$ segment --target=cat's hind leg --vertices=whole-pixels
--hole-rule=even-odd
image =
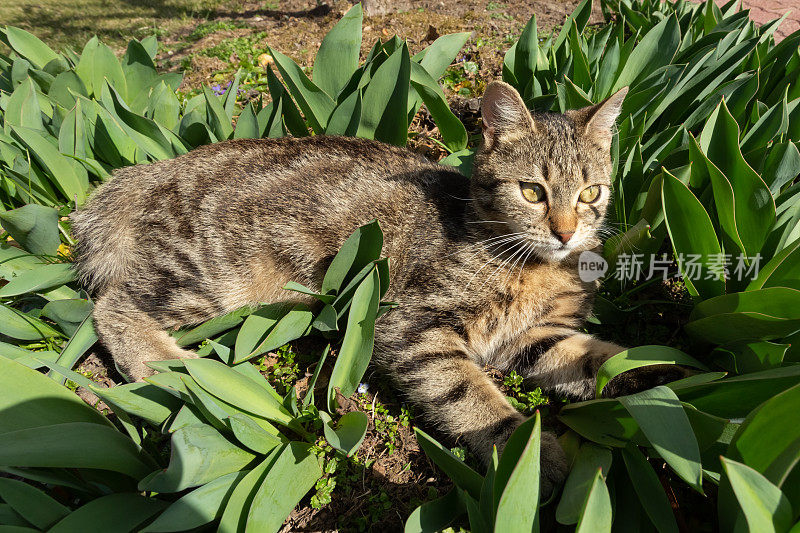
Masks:
[[[95,302],[93,317],[96,331],[100,340],[110,352],[119,372],[130,381],[140,381],[155,372],[144,364],[148,361],[152,361],[183,358],[197,358],[196,354],[192,351],[181,349],[165,329],[165,325],[137,306],[135,299],[121,289],[111,288],[100,296]]]

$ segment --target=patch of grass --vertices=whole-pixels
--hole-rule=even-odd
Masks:
[[[243,23],[232,21],[219,20],[215,21],[211,21],[202,23],[188,36],[188,40],[196,41],[202,38],[219,31],[238,29],[244,27]]]
[[[240,0],[141,0],[134,2],[125,2],[101,0],[9,0],[0,2],[0,23],[20,27],[34,34],[55,49],[60,50],[68,46],[80,51],[88,39],[95,35],[112,48],[123,49],[131,38],[142,38],[155,33],[161,35],[210,17],[217,8],[229,6],[234,10]]]

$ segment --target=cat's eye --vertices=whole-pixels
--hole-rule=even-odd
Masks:
[[[536,183],[520,182],[521,191],[524,198],[531,203],[536,203],[543,202],[546,198],[545,188],[541,185]]]
[[[595,202],[599,198],[601,190],[600,185],[594,185],[585,189],[581,192],[579,196],[579,200],[584,203],[591,203]]]

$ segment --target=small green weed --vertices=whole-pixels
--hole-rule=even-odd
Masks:
[[[447,68],[441,82],[445,87],[462,96],[471,96],[475,92],[476,86],[474,78],[478,71],[478,63],[471,61],[462,61]]]
[[[221,21],[210,21],[200,24],[188,37],[189,40],[196,41],[211,34],[219,31],[236,29],[245,27],[245,25],[240,22],[219,20]]]
[[[509,388],[510,395],[506,397],[512,405],[518,410],[526,414],[533,414],[538,406],[547,404],[549,400],[542,392],[541,388],[537,388],[531,391],[524,391],[522,387],[524,378],[514,371],[505,376],[503,383]]]

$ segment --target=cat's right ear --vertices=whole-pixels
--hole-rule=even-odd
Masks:
[[[482,100],[482,126],[485,148],[490,149],[498,142],[506,141],[533,133],[536,129],[531,115],[519,94],[511,85],[500,81],[494,81],[487,86]]]

